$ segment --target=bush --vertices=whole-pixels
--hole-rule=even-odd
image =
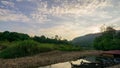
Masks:
[[[0,58],[15,58],[27,56],[34,55],[38,53],[52,51],[53,50],[68,51],[77,51],[81,49],[82,48],[70,45],[62,45],[58,44],[60,45],[55,44],[51,44],[39,43],[35,41],[31,40],[25,40],[23,41],[16,41],[11,43],[11,46],[8,47],[0,52]]]
[[[40,52],[50,51],[51,49],[43,47],[40,47],[40,43],[36,42],[32,40],[24,40],[26,41],[22,41],[14,43],[15,44],[7,48],[0,53],[0,57],[3,58],[14,58],[21,57],[25,56],[32,55],[36,54]]]
[[[76,46],[70,45],[59,45],[57,49],[61,51],[77,51],[81,50],[81,48]]]
[[[0,51],[1,51],[7,48],[7,46],[8,48],[10,44],[11,46],[11,43],[7,41],[0,41]]]

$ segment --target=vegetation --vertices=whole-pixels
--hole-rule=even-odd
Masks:
[[[37,36],[31,37],[29,35],[21,33],[14,32],[10,32],[6,31],[2,33],[0,33],[0,58],[14,58],[28,56],[37,54],[42,52],[46,52],[54,50],[67,51],[76,51],[81,50],[81,48],[77,46],[73,46],[69,41],[65,40],[58,39],[60,38],[57,36],[53,39],[47,38],[44,36],[39,36],[41,37]]]
[[[96,37],[100,36],[102,34],[100,33],[95,33],[93,34],[89,34],[75,38],[70,42],[74,43],[72,44],[75,45],[79,46],[86,50],[87,50],[90,49],[88,50],[94,49],[93,44],[94,41]]]
[[[104,31],[103,33],[102,31],[102,35],[98,37],[94,40],[94,45],[95,49],[102,50],[119,50],[120,48],[120,32],[118,32],[112,27],[108,26]]]
[[[71,43],[66,40],[61,40],[58,36],[57,34],[54,39],[48,38],[46,38],[43,34],[42,36],[38,37],[40,36],[34,36],[32,39],[35,41],[42,43],[48,43],[61,44],[69,44]]]
[[[6,32],[0,33],[0,41],[9,41],[9,42],[22,40],[27,40],[31,38],[26,34],[14,32],[4,31]]]
[[[71,43],[66,40],[61,40],[61,37],[60,39],[58,35],[55,35],[55,38],[51,39],[52,38],[48,38],[43,35],[39,37],[39,36],[30,37],[29,35],[21,33],[14,32],[4,31],[6,32],[1,32],[0,35],[0,41],[9,41],[10,42],[17,41],[30,40],[30,39],[41,43],[48,43],[61,44],[69,44]]]

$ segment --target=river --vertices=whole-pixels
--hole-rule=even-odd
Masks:
[[[71,66],[71,62],[73,66],[73,64],[76,65],[81,65],[81,62],[86,63],[90,63],[88,64],[96,62],[94,63],[97,63],[98,62],[97,57],[93,56],[88,56],[90,57],[84,57],[86,58],[79,59],[75,61],[72,61],[60,63],[50,65],[42,67],[37,67],[40,68],[73,68]],[[104,66],[105,67],[109,67],[120,64],[120,58],[113,58],[115,59],[111,58],[102,58],[100,59],[104,61],[102,65],[100,63],[100,67]],[[94,67],[95,68],[100,68],[98,67]],[[90,67],[91,68],[89,65],[87,68]],[[118,66],[117,68],[119,68]],[[93,67],[92,67],[92,68],[93,68]]]
[[[40,67],[37,68],[71,68],[71,63],[69,62],[71,62],[76,65],[80,65],[81,62],[85,62],[90,63],[91,59],[93,61],[95,61],[94,57],[88,57],[90,58],[80,59],[79,59],[75,61],[66,62],[54,64],[46,66]],[[89,61],[88,62],[88,60],[89,60]]]

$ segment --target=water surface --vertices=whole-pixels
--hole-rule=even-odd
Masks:
[[[71,66],[70,62],[62,62],[64,63],[59,63],[46,66],[42,67],[38,67],[41,68],[71,68]],[[84,59],[79,59],[75,61],[70,61],[74,64],[81,65],[79,64],[83,61],[84,62],[88,62],[88,63],[90,62]]]

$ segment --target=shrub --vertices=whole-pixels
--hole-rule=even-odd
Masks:
[[[34,55],[42,52],[46,52],[54,50],[67,51],[77,51],[81,49],[82,48],[70,45],[64,45],[60,44],[62,45],[52,44],[47,43],[49,44],[41,43],[39,43],[35,41],[31,40],[25,40],[23,41],[18,41],[12,42],[11,46],[8,47],[0,52],[0,58],[15,58],[27,56]]]
[[[58,50],[63,51],[77,51],[81,50],[81,48],[76,46],[70,45],[59,45]]]
[[[0,41],[0,51],[4,50],[5,49],[10,45],[11,45],[11,43],[7,41]]]
[[[26,41],[22,41],[14,43],[14,45],[12,45],[12,46],[7,48],[0,53],[0,57],[3,58],[14,58],[21,57],[25,56],[32,55],[36,54],[40,52],[50,51],[51,49],[43,47],[39,47],[40,45],[41,44],[32,40],[24,40]]]

